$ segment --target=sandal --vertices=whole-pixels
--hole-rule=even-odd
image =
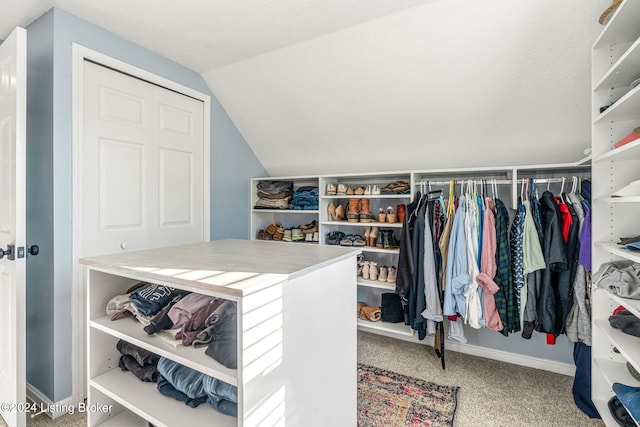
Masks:
[[[353,237],[352,245],[355,246],[365,246],[365,240],[361,235],[357,234],[356,233]]]
[[[340,245],[343,246],[353,246],[354,238],[355,237],[351,234],[347,235],[345,235],[341,241],[340,239]]]

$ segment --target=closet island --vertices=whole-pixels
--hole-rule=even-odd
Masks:
[[[356,304],[356,257],[359,249],[240,240],[215,241],[81,259],[86,268],[87,294],[87,342],[88,408],[101,408],[88,413],[88,426],[147,426],[148,422],[158,426],[214,426],[303,425],[307,426],[352,425],[356,422],[357,397]],[[115,296],[125,294],[130,287],[140,281],[233,301],[236,305],[237,369],[230,369],[205,353],[205,347],[173,346],[157,336],[145,333],[140,322],[130,316],[113,321],[106,313],[107,303]],[[180,401],[160,394],[154,382],[144,382],[118,367],[120,355],[116,346],[121,339],[192,369],[237,387],[237,418],[217,412],[207,402],[192,409]]]

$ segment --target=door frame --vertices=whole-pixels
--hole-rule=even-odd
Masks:
[[[77,404],[87,397],[86,346],[86,336],[87,330],[85,282],[83,284],[83,267],[78,263],[83,254],[82,239],[82,189],[82,145],[83,125],[84,69],[85,59],[182,94],[203,102],[203,137],[204,141],[203,152],[203,189],[203,241],[210,241],[210,123],[211,101],[209,95],[198,91],[83,46],[73,43],[72,48],[72,213],[72,382],[72,403]]]

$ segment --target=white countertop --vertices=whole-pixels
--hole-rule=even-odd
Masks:
[[[361,252],[360,248],[352,248],[336,246],[322,246],[310,244],[243,240],[219,240],[207,242],[86,258],[81,259],[80,263],[92,268],[124,275],[141,280],[160,283],[172,282],[195,288],[232,296],[244,296],[277,283],[311,272],[324,266],[350,257]]]

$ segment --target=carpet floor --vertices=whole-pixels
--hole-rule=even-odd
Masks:
[[[603,427],[602,421],[587,418],[574,404],[571,391],[573,377],[454,352],[447,352],[447,369],[443,371],[440,362],[430,347],[363,332],[358,332],[358,362],[443,385],[458,386],[458,402],[454,422],[454,427],[479,427],[484,426],[503,427]],[[28,420],[26,425],[35,427],[54,426],[76,427],[86,425],[85,414],[77,413],[51,420],[45,414]],[[6,425],[0,417],[0,427]]]

